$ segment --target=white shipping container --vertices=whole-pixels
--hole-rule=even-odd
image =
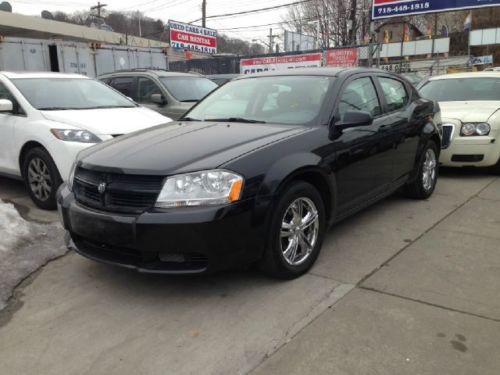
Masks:
[[[51,71],[71,73],[77,73],[93,77],[118,70],[138,68],[156,68],[168,70],[168,58],[161,48],[140,48],[123,46],[103,45],[94,50],[88,43],[63,41],[59,40],[45,40],[7,37],[0,44],[0,70],[23,71]]]

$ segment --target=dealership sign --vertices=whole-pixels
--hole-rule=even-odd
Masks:
[[[338,49],[334,49],[326,51],[326,65],[333,67],[358,67],[358,48],[340,48]]]
[[[170,44],[172,48],[199,52],[211,54],[217,53],[217,31],[212,29],[203,28],[198,26],[174,21],[169,21],[170,37]]]
[[[469,9],[483,7],[496,6],[500,5],[500,0],[373,0],[372,11],[372,20],[416,14],[435,12],[451,11],[463,9]]]
[[[266,57],[242,59],[240,61],[240,72],[243,74],[249,74],[270,71],[275,71],[300,68],[321,67],[322,61],[322,53],[310,53],[308,54],[303,54],[283,56]]]

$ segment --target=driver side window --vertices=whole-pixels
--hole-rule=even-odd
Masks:
[[[375,87],[372,81],[368,76],[363,78],[355,79],[346,86],[339,101],[338,110],[338,118],[342,121],[347,112],[356,111],[362,111],[370,113],[374,117],[375,117],[381,114],[381,108]]]
[[[25,115],[25,114],[24,110],[20,107],[16,99],[15,98],[4,84],[0,82],[0,99],[4,99],[9,100],[13,103],[13,114],[16,115]]]
[[[154,94],[162,94],[160,89],[152,80],[142,77],[138,77],[138,102],[141,103],[149,104],[153,103],[150,97]]]

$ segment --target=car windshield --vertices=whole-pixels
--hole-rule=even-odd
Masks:
[[[420,93],[425,98],[440,102],[455,101],[500,101],[500,79],[491,77],[479,78],[464,78],[442,79],[429,81],[419,89]]]
[[[306,125],[318,119],[327,93],[333,82],[334,77],[314,76],[275,76],[273,77],[257,77],[237,80],[228,82],[201,102],[185,116],[191,120],[208,121],[226,121],[274,123],[297,125]]]
[[[217,84],[206,78],[202,77],[192,77],[184,76],[182,77],[162,77],[160,79],[172,96],[180,102],[196,102],[200,100],[213,90],[218,87]]]
[[[24,78],[20,79],[12,79],[12,81],[29,103],[35,108],[39,110],[77,110],[107,108],[129,108],[137,106],[133,102],[104,84],[96,80],[80,78]]]

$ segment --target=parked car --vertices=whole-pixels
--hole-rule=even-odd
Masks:
[[[168,122],[170,119],[146,108],[142,108],[124,96],[100,82],[80,75],[53,73],[22,73],[0,72],[0,173],[24,179],[30,196],[39,207],[46,209],[56,209],[56,190],[63,180],[67,179],[74,160],[78,152],[92,145],[129,132]]]
[[[461,73],[432,77],[420,87],[420,94],[424,97],[440,102],[443,125],[443,144],[445,148],[441,154],[440,161],[444,166],[457,167],[471,166],[480,167],[492,167],[500,174],[500,72],[476,72],[474,73]]]
[[[90,259],[148,272],[171,273],[194,273],[209,272],[243,263],[258,262],[263,270],[276,277],[289,278],[300,276],[310,268],[318,256],[327,227],[400,189],[412,198],[426,199],[433,193],[438,175],[437,163],[441,141],[438,130],[432,119],[435,103],[421,98],[416,90],[399,76],[379,70],[318,68],[280,72],[272,72],[238,78],[224,85],[200,102],[178,122],[144,131],[95,146],[91,152],[82,152],[74,166],[71,180],[60,189],[58,202],[64,227],[68,232],[67,246]]]
[[[99,79],[122,93],[142,105],[158,112],[168,117],[176,120],[189,110],[192,106],[209,93],[218,87],[215,83],[205,77],[198,74],[170,72],[162,70],[140,69],[125,71],[120,71],[103,75],[97,78]]]
[[[417,72],[409,72],[405,73],[402,73],[400,74],[412,83],[412,84],[416,86],[424,80],[424,77],[422,76]]]
[[[240,74],[214,74],[210,75],[205,76],[215,83],[219,86],[220,86],[240,76]]]

